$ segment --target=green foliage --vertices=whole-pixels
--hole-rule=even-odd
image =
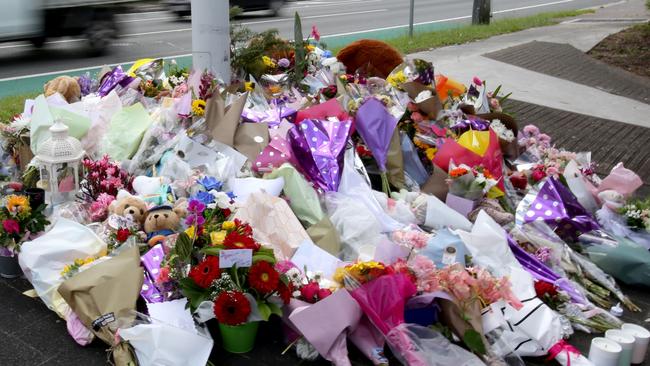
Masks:
[[[261,57],[273,52],[286,52],[290,49],[288,43],[280,37],[277,29],[270,29],[259,33],[254,32],[249,29],[235,24],[231,29],[231,66],[237,72],[243,72],[245,77],[250,74],[257,78],[265,72],[266,67]]]
[[[473,329],[468,329],[463,335],[463,341],[468,348],[472,351],[477,354],[482,355],[486,354],[486,348],[480,333]]]
[[[305,49],[303,44],[304,40],[302,30],[301,20],[298,12],[295,12],[294,27],[294,35],[295,57],[295,71],[294,76],[297,83],[301,81],[303,77],[304,72],[305,60]]]
[[[188,299],[191,311],[194,312],[201,302],[210,300],[210,291],[202,288],[195,283],[193,279],[187,277],[179,280],[179,283],[182,294]]]
[[[174,246],[174,252],[182,262],[188,262],[192,253],[192,249],[193,245],[192,239],[184,232],[179,234],[179,235]]]

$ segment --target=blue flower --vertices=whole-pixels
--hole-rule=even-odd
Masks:
[[[229,199],[234,200],[237,196],[231,191],[225,193],[231,198]]]
[[[221,190],[223,183],[215,178],[215,177],[210,176],[206,176],[199,180],[198,179],[198,183],[202,185],[207,191],[216,190]]]
[[[214,202],[215,198],[212,194],[211,194],[207,192],[201,191],[197,193],[192,197],[192,198],[206,205],[207,205]]]
[[[325,50],[323,53],[322,57],[324,58],[328,58],[332,57],[332,52],[329,50]]]

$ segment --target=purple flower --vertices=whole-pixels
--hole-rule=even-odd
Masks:
[[[188,210],[193,213],[200,214],[205,210],[206,206],[204,203],[196,199],[191,199],[188,206]]]
[[[196,182],[200,183],[207,191],[216,190],[221,190],[223,183],[215,178],[215,177],[210,176],[206,176]]]
[[[80,87],[81,95],[84,96],[90,94],[92,85],[92,80],[89,75],[89,73],[86,73],[78,78],[77,81]]]
[[[290,66],[290,62],[289,60],[285,58],[280,58],[282,59],[278,60],[278,66],[284,68],[288,68]]]
[[[202,215],[198,214],[192,214],[187,217],[185,221],[186,225],[191,226],[195,225],[197,226],[201,226],[205,223],[205,219]]]

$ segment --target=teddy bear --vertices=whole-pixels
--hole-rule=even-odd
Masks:
[[[58,93],[62,95],[68,103],[76,102],[80,100],[81,94],[80,86],[75,78],[68,76],[60,76],[47,82],[44,86],[44,93],[46,97],[50,96],[56,93]]]
[[[144,230],[147,235],[147,242],[149,246],[153,246],[164,241],[165,237],[175,233],[180,226],[181,218],[185,216],[186,210],[184,206],[184,202],[180,201],[174,207],[166,204],[153,207],[147,211],[144,221]]]
[[[403,57],[395,48],[384,42],[376,40],[364,39],[353,42],[338,52],[337,59],[344,64],[349,74],[353,74],[360,68],[365,70],[369,76],[378,76],[384,79],[398,66],[403,62]]]
[[[148,208],[146,202],[137,196],[129,194],[127,191],[121,190],[114,201],[109,205],[109,213],[112,214],[124,217],[130,216],[131,220],[140,227],[144,223],[145,215]]]

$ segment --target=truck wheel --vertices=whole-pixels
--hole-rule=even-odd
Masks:
[[[92,56],[97,56],[103,54],[107,49],[111,40],[115,36],[117,31],[110,21],[96,21],[86,29],[84,33],[87,43],[89,54]]]

